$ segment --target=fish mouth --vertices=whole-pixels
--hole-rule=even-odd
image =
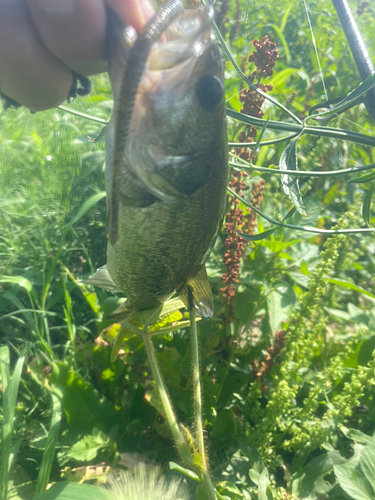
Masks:
[[[164,33],[164,40],[154,44],[151,50],[147,63],[149,71],[163,71],[180,64],[193,57],[199,58],[213,43],[215,39],[212,28],[213,8],[209,6],[201,6],[197,9],[192,11],[188,10],[183,11],[169,26]]]
[[[188,93],[197,77],[212,73],[222,79],[222,56],[214,35],[212,22],[214,12],[212,7],[206,6],[201,6],[194,10],[184,10],[168,27],[163,34],[162,39],[152,45],[145,67],[144,73],[138,88],[137,100],[142,101],[145,109],[151,109],[155,103],[155,99],[160,99],[160,93],[168,93],[177,100]]]

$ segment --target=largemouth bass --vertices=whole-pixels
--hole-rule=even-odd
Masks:
[[[133,45],[129,50],[129,32],[115,19],[110,18],[109,57],[109,72],[114,100],[114,111],[106,133],[106,181],[107,203],[107,264],[90,277],[88,282],[113,291],[120,291],[127,296],[126,311],[139,311],[160,306],[176,291],[184,304],[202,317],[213,316],[213,300],[205,269],[205,264],[220,227],[224,214],[228,173],[227,142],[222,56],[212,34],[212,8],[202,7],[192,11],[184,10],[179,0],[172,0],[162,8],[141,31]]]

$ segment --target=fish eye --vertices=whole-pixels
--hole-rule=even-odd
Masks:
[[[196,95],[199,102],[203,109],[207,111],[211,111],[214,110],[221,100],[224,92],[224,87],[222,81],[216,76],[208,75],[201,78],[198,83],[196,89]]]

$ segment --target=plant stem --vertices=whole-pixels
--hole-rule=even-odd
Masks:
[[[253,205],[240,196],[240,195],[228,187],[227,190],[229,193],[238,199],[246,206],[247,206],[257,213],[260,216],[265,219],[269,222],[278,226],[296,230],[320,234],[332,235],[343,234],[358,234],[373,233],[375,229],[369,228],[347,229],[330,230],[324,229],[320,229],[307,226],[303,226],[293,225],[278,221],[270,217],[258,209]],[[240,236],[246,239],[246,235],[237,231]]]
[[[228,142],[228,147],[231,148],[247,148],[255,146],[258,144],[260,146],[264,146],[271,145],[284,142],[292,139],[296,137],[301,133],[297,132],[290,135],[282,137],[280,137],[268,140],[262,141],[259,144],[256,142],[247,142],[243,143],[233,142]]]
[[[370,135],[355,132],[348,130],[329,127],[315,126],[307,126],[304,124],[293,123],[269,120],[267,124],[267,129],[274,130],[285,131],[297,134],[308,134],[323,137],[328,137],[340,140],[344,140],[358,143],[359,144],[375,147],[375,137]],[[228,117],[229,116],[239,121],[261,128],[264,126],[265,120],[243,114],[227,108],[226,112]]]
[[[165,414],[168,423],[181,458],[186,465],[191,466],[192,462],[192,455],[189,446],[180,430],[167,389],[165,386],[157,361],[154,348],[151,337],[151,334],[144,330],[143,339],[146,351],[150,364],[153,376],[157,386]]]
[[[202,402],[200,376],[199,350],[195,315],[190,309],[190,334],[191,340],[192,362],[193,392],[194,417],[196,437],[196,441],[201,461],[201,470],[202,480],[206,488],[209,500],[216,500],[216,496],[215,491],[208,473],[208,461],[206,455],[203,430]]]
[[[196,438],[198,450],[202,457],[202,472],[207,472],[207,466],[205,454],[203,430],[202,401],[201,393],[200,372],[199,353],[197,333],[196,323],[194,313],[190,310],[190,334],[191,340],[192,362],[193,393],[194,415],[194,419],[196,434]]]
[[[269,174],[288,175],[292,176],[301,177],[327,177],[342,176],[364,171],[375,169],[375,163],[371,164],[362,166],[344,169],[325,171],[307,171],[285,170],[267,167],[262,167],[248,163],[240,162],[229,162],[229,165],[233,167],[237,170],[247,170],[263,172]]]
[[[108,125],[109,122],[107,120],[100,118],[84,113],[78,111],[72,108],[67,107],[62,105],[58,106],[57,107],[57,108],[63,111],[82,118],[87,119],[91,121],[99,123],[103,125]]]

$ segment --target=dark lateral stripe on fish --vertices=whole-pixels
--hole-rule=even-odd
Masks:
[[[126,65],[122,82],[117,113],[115,117],[115,133],[113,159],[113,165],[110,206],[108,206],[108,239],[113,246],[116,242],[118,237],[118,217],[119,199],[118,188],[121,177],[121,167],[124,161],[125,148],[137,91],[151,47],[168,27],[183,10],[183,5],[180,0],[172,0],[165,5],[144,27],[140,32],[130,52],[127,64]]]

